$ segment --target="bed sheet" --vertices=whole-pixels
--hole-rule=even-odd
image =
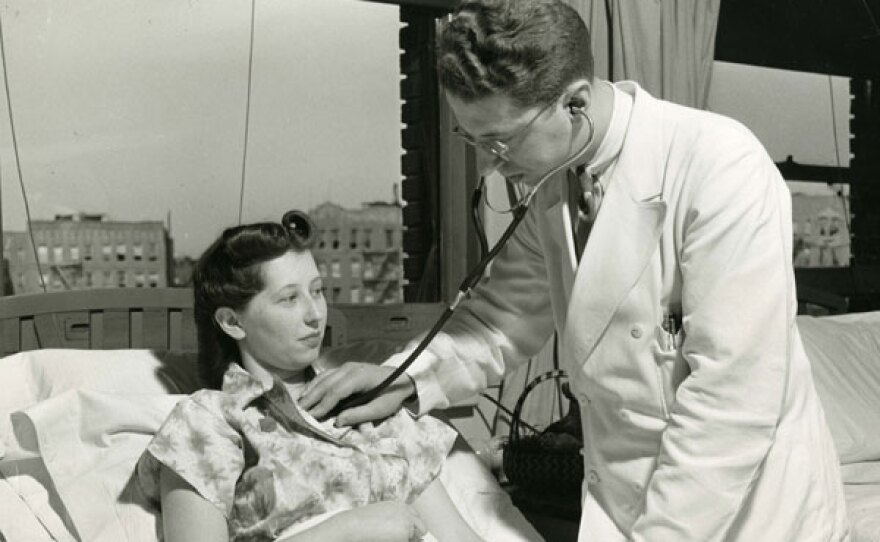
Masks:
[[[845,491],[848,513],[852,528],[852,535],[851,542],[880,542],[880,484],[845,484]]]

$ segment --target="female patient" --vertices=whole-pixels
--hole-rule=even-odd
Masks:
[[[281,223],[260,223],[229,228],[202,254],[194,273],[195,313],[199,345],[199,369],[207,387],[179,403],[149,445],[138,466],[139,480],[147,495],[161,502],[165,541],[229,540],[350,541],[419,541],[426,530],[441,540],[467,541],[479,539],[459,514],[436,476],[457,435],[451,428],[432,418],[415,419],[402,412],[374,426],[366,424],[355,429],[333,427],[332,420],[318,422],[296,404],[298,396],[315,371],[327,312],[320,276],[310,250],[315,230],[307,215],[294,211],[287,213]]]

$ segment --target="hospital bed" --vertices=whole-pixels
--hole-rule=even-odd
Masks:
[[[195,351],[196,339],[192,316],[192,292],[184,288],[86,290],[0,298],[0,468],[0,542],[84,541],[91,542],[157,542],[160,515],[150,510],[131,476],[135,462],[176,401],[198,388]],[[431,305],[405,306],[354,306],[329,308],[324,358],[328,365],[352,359],[380,362],[397,347],[429,323],[442,307]],[[541,540],[488,469],[471,450],[451,454],[439,476],[467,521],[488,540]],[[466,407],[445,413],[452,420],[468,412]]]
[[[161,288],[71,291],[0,299],[0,420],[0,540],[16,541],[71,540],[156,541],[156,515],[142,508],[136,486],[129,479],[133,462],[175,401],[196,388],[194,351],[196,347],[190,290]],[[841,461],[854,542],[880,541],[880,312],[797,317]],[[329,309],[326,343],[329,361],[355,357],[380,362],[394,347],[431,323],[442,306],[348,306]],[[511,507],[510,502],[472,454],[444,480],[472,521],[479,521],[479,511],[492,507]],[[811,294],[812,308],[830,307],[830,312],[840,311],[840,305]],[[512,540],[506,535],[496,535],[488,540]],[[523,518],[513,509],[509,515],[519,522]],[[508,528],[483,524],[482,529]]]

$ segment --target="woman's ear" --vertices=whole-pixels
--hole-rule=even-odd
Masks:
[[[222,330],[233,339],[238,340],[243,340],[246,336],[246,332],[240,322],[236,311],[228,307],[219,307],[214,314],[214,319]]]

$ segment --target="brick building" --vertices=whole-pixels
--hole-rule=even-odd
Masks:
[[[402,235],[403,230],[401,206],[395,203],[369,203],[358,209],[347,209],[332,203],[324,203],[311,210],[309,214],[318,226],[318,241],[312,249],[324,282],[328,301],[343,303],[403,303]]]
[[[8,277],[15,294],[43,292],[40,277],[41,272],[48,291],[75,289],[125,287],[163,287],[171,285],[172,241],[162,221],[125,222],[105,220],[103,215],[95,214],[57,215],[54,220],[36,220],[32,222],[34,245],[26,232],[3,232],[4,257],[8,262]]]

